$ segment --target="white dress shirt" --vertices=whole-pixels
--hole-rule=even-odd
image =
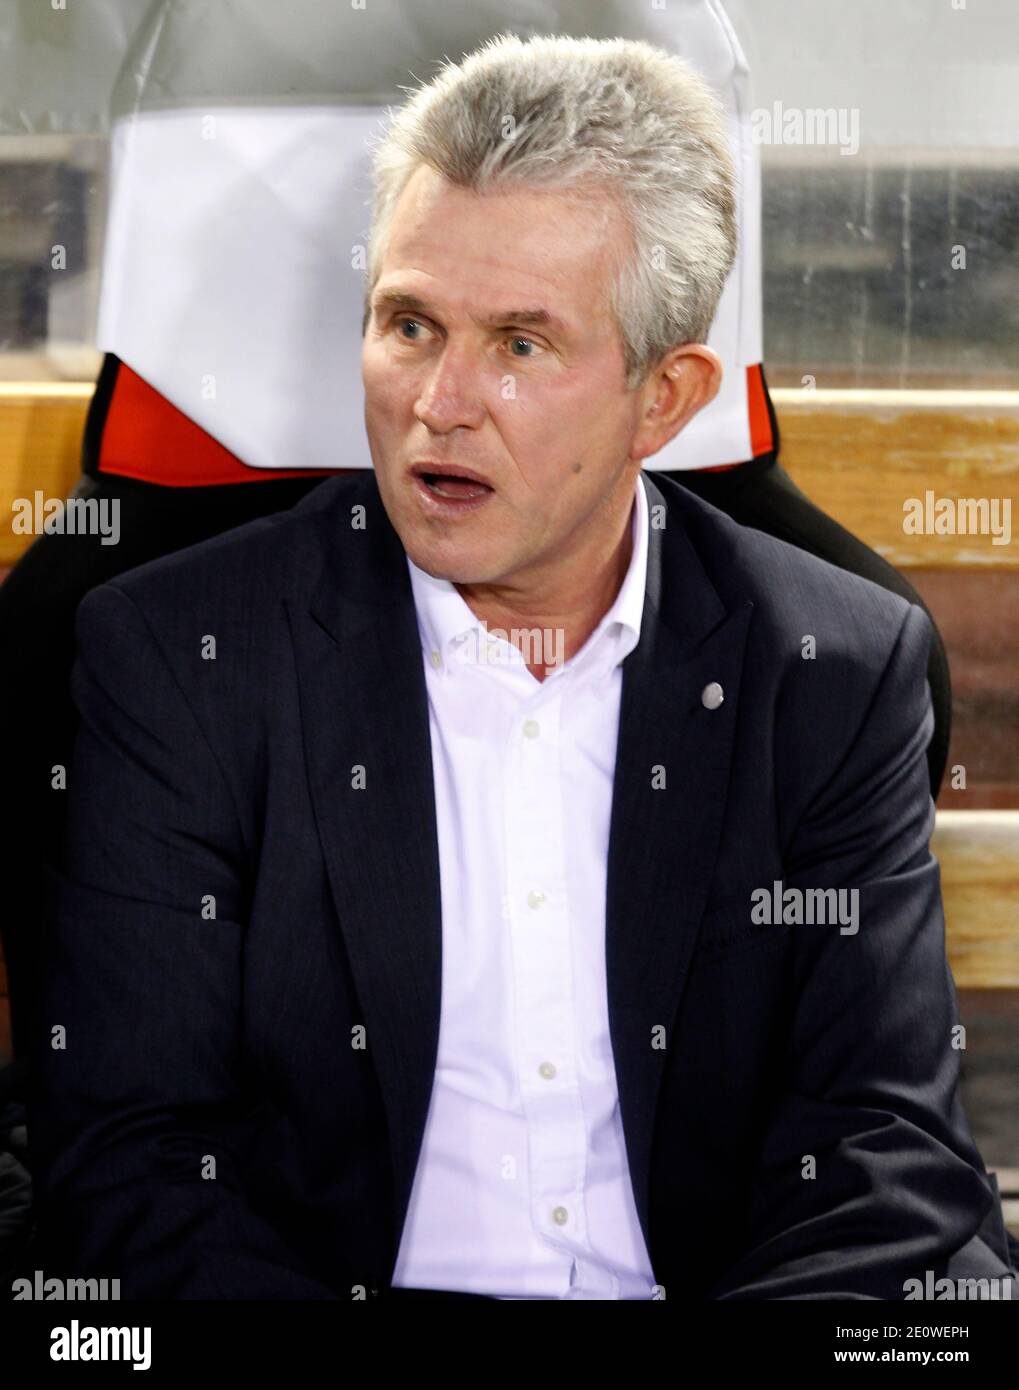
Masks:
[[[649,504],[639,476],[631,516],[632,558],[617,597],[581,649],[541,683],[531,674],[517,645],[486,631],[450,581],[432,578],[407,559],[425,658],[441,879],[442,989],[438,1052],[429,1112],[392,1282],[394,1286],[463,1290],[507,1298],[650,1299],[654,1277],[636,1211],[626,1156],[609,1030],[604,951],[606,869],[622,677],[620,663],[639,641],[647,570]]]

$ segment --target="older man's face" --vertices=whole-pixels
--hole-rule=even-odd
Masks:
[[[606,301],[614,257],[627,255],[631,243],[615,207],[585,208],[554,192],[524,191],[480,197],[450,185],[433,170],[421,165],[409,181],[395,211],[387,253],[372,298],[362,355],[366,426],[380,492],[389,517],[414,563],[433,576],[457,582],[527,584],[529,578],[550,577],[579,550],[579,539],[594,520],[604,526],[605,507],[625,516],[640,463],[628,457],[640,409],[639,392],[626,392],[621,341]],[[488,487],[432,477],[432,464],[467,469]],[[531,309],[547,316],[542,322],[520,316]]]

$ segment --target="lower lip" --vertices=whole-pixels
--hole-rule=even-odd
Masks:
[[[414,475],[415,489],[424,506],[432,515],[450,517],[478,510],[495,494],[492,490],[486,491],[479,496],[459,498],[444,497],[431,490],[422,477]]]

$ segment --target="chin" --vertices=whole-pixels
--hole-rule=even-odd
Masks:
[[[412,562],[420,569],[434,578],[448,581],[455,584],[477,584],[495,581],[500,572],[500,567],[491,560],[487,562],[469,554],[458,555],[445,546],[419,545],[413,543],[404,547]]]

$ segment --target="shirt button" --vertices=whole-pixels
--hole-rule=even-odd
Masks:
[[[558,1205],[552,1212],[553,1219],[557,1225],[562,1226],[568,1221],[568,1212],[566,1208]]]
[[[533,890],[528,894],[527,901],[530,908],[535,909],[541,906],[545,899],[545,894],[540,890]]]
[[[430,654],[430,659],[431,663],[434,668],[439,668],[443,662],[439,651],[432,651]]]
[[[531,738],[538,738],[540,731],[540,726],[538,722],[532,719],[528,719],[523,726],[523,732],[526,737]]]
[[[555,1065],[549,1062],[544,1062],[538,1068],[540,1075],[545,1079],[551,1079],[555,1077],[556,1073],[556,1069]]]

